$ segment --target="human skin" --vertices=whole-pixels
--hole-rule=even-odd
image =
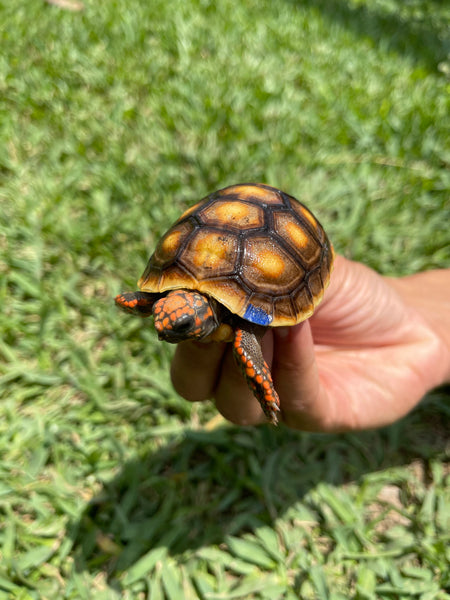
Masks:
[[[280,420],[289,426],[300,430],[322,432],[337,432],[375,428],[390,424],[407,414],[427,392],[439,385],[450,381],[450,269],[428,271],[401,278],[385,278],[362,264],[337,256],[329,287],[321,304],[310,319],[293,327],[269,328],[262,342],[264,356],[271,369],[275,386],[280,398]],[[214,398],[218,409],[224,417],[236,424],[248,425],[266,421],[261,409],[235,364],[231,344],[185,342],[178,344],[172,364],[171,375],[175,389],[187,400],[198,401]]]

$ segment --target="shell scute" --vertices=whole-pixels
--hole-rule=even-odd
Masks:
[[[142,291],[147,291],[150,289],[157,289],[166,291],[181,288],[191,289],[193,290],[198,289],[198,280],[179,264],[174,264],[169,267],[161,271],[157,270],[151,272],[147,278],[145,286],[141,287]]]
[[[320,300],[323,294],[324,290],[324,285],[322,279],[321,272],[320,274],[320,269],[316,269],[316,270],[310,273],[308,277],[308,288],[311,294],[314,299]]]
[[[264,184],[238,184],[219,190],[216,194],[220,197],[225,196],[230,199],[247,200],[258,203],[269,205],[283,205],[284,201],[280,191]]]
[[[190,239],[187,244],[179,259],[182,264],[194,275],[197,280],[207,279],[213,277],[231,275],[235,272],[237,259],[239,254],[239,238],[231,233],[212,230],[205,228],[199,228]]]
[[[209,203],[206,207],[199,209],[199,216],[201,220],[205,225],[219,227],[225,229],[236,230],[240,231],[245,230],[264,227],[264,211],[262,207],[252,203],[237,200],[231,202],[225,199],[216,201]]]
[[[296,317],[296,322],[300,322],[310,317],[313,313],[317,305],[320,301],[321,297],[317,299],[313,297],[308,286],[304,284],[297,290],[293,296],[293,303],[295,311]]]
[[[276,240],[268,236],[249,236],[244,243],[244,256],[240,269],[240,275],[250,288],[273,295],[275,289],[278,295],[288,293],[298,286],[304,275],[304,269],[278,244]]]
[[[322,227],[316,218],[308,208],[290,196],[290,204],[293,211],[297,216],[299,220],[307,230],[309,230],[311,234],[315,236],[322,245],[326,241],[326,235]]]
[[[291,295],[284,295],[286,296],[281,296],[274,299],[274,314],[276,314],[277,322],[280,325],[290,325],[297,321],[297,312],[293,301]]]
[[[273,218],[274,220],[274,228],[283,241],[288,244],[290,250],[298,259],[305,269],[317,263],[320,259],[322,248],[319,242],[291,212],[283,211],[274,212]]]
[[[154,252],[140,281],[145,281],[147,271],[149,272],[154,269],[163,269],[176,260],[182,248],[194,230],[194,226],[190,221],[185,221],[180,223],[178,222],[165,233],[158,243]]]
[[[233,277],[228,277],[206,280],[199,282],[199,291],[213,297],[235,314],[243,316],[245,312],[248,301],[248,293],[243,289],[243,285],[237,276]]]

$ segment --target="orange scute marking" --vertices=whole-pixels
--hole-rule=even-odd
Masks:
[[[275,281],[281,277],[282,277],[285,269],[285,262],[282,257],[276,254],[268,248],[264,250],[260,249],[259,253],[252,258],[254,268],[258,270],[263,278]]]
[[[261,207],[253,204],[248,204],[244,202],[223,200],[224,201],[217,201],[212,204],[202,212],[202,218],[207,222],[217,222],[224,226],[228,225],[240,229],[245,229],[259,227],[264,224],[264,215]]]
[[[185,210],[179,219],[180,221],[188,216],[192,213],[197,210],[197,209],[203,202],[204,201],[199,201],[201,202],[198,202],[192,206]]]
[[[316,230],[317,227],[317,221],[310,211],[304,207],[302,206],[299,211],[303,217],[307,219]]]
[[[236,251],[236,247],[233,239],[216,232],[208,232],[207,230],[199,232],[189,246],[190,259],[196,268],[200,268],[205,271],[211,271],[226,267],[232,268],[235,259]]]
[[[220,195],[235,195],[241,199],[245,199],[263,202],[269,204],[281,204],[282,202],[280,197],[277,193],[275,189],[266,189],[257,184],[255,185],[248,185],[245,184],[241,185],[234,185],[219,191]]]
[[[163,239],[161,245],[161,249],[166,256],[170,256],[174,255],[177,251],[179,247],[181,232],[178,230],[174,230],[166,235]]]
[[[301,226],[293,222],[287,222],[286,225],[286,232],[292,242],[293,242],[294,246],[302,248],[307,246],[310,241],[310,237]]]

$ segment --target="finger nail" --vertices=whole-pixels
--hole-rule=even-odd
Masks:
[[[274,333],[278,338],[282,340],[286,340],[287,339],[289,335],[290,329],[289,327],[278,327],[274,329]]]

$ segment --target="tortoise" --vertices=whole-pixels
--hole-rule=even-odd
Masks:
[[[189,340],[233,342],[233,356],[270,423],[277,424],[280,407],[270,370],[262,355],[260,342],[268,327],[292,326],[310,317],[321,300],[330,278],[334,254],[333,247],[322,227],[310,210],[292,196],[268,185],[248,183],[230,186],[210,194],[186,211],[161,238],[138,283],[139,291],[122,293],[115,298],[116,305],[127,312],[145,317],[153,315],[159,339],[174,343]]]

